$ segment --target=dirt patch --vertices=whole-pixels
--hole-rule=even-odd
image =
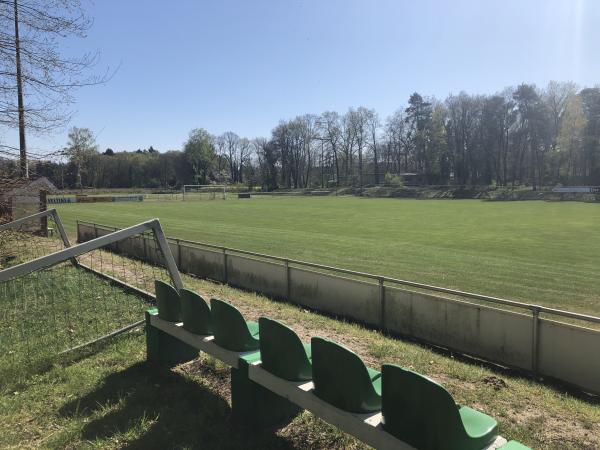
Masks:
[[[569,417],[553,414],[545,410],[532,405],[529,405],[519,410],[515,410],[508,406],[508,416],[511,421],[522,426],[529,426],[532,424],[537,424],[538,432],[538,439],[543,442],[548,444],[552,448],[574,448],[588,450],[596,450],[600,448],[600,423],[588,423],[587,425],[583,422],[575,415]]]
[[[231,383],[230,369],[222,366],[212,357],[202,354],[199,358],[184,364],[180,365],[173,369],[176,372],[193,376],[200,378],[202,383],[213,392],[219,395],[231,405],[231,392],[229,387]]]
[[[303,410],[293,421],[281,428],[273,430],[277,435],[285,439],[289,444],[284,447],[301,450],[310,449],[369,449],[366,445],[343,433],[334,427],[322,421],[310,413]],[[225,400],[231,408],[230,369],[207,355],[203,355],[196,360],[177,366],[173,371],[188,375],[202,383],[205,387]]]
[[[492,375],[485,377],[481,380],[483,384],[484,384],[491,387],[495,390],[497,391],[502,390],[508,388],[508,384],[502,379]]]

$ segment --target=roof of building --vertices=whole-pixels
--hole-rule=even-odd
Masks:
[[[0,198],[7,198],[16,195],[21,195],[24,193],[34,193],[43,190],[47,191],[50,193],[57,193],[58,190],[54,184],[44,176],[36,179],[14,178],[0,178]]]

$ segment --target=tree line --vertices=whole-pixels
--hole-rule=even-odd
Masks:
[[[523,84],[492,95],[472,95],[462,92],[442,100],[413,93],[405,105],[383,121],[375,110],[361,106],[342,113],[328,111],[319,115],[307,114],[279,122],[268,137],[246,138],[231,132],[216,136],[201,128],[192,130],[182,149],[160,152],[153,149],[117,152],[109,148],[100,154],[89,129],[73,129],[63,153],[69,160],[62,162],[41,161],[36,163],[37,174],[49,176],[60,187],[108,187],[178,188],[183,184],[242,183],[267,189],[342,186],[362,187],[402,179],[418,184],[437,185],[462,185],[531,186],[534,190],[543,185],[568,184],[600,185],[600,87],[578,89],[572,82],[550,82],[543,90],[531,84]]]

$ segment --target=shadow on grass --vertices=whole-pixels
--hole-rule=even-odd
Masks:
[[[131,432],[131,438],[123,448],[136,449],[197,448],[208,449],[286,449],[293,448],[290,443],[271,432],[257,432],[240,427],[231,421],[231,410],[229,404],[220,396],[199,384],[177,373],[140,362],[122,371],[107,376],[97,390],[69,402],[58,411],[63,416],[90,417],[107,408],[107,413],[88,422],[82,429],[81,438],[92,442],[111,438],[118,434]],[[126,442],[128,437],[120,436]]]

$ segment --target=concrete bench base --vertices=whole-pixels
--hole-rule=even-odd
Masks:
[[[322,400],[313,393],[314,387],[313,382],[292,382],[280,378],[261,368],[259,351],[239,352],[227,350],[214,343],[214,336],[206,335],[197,335],[183,329],[183,324],[165,321],[159,318],[156,311],[146,312],[148,358],[160,361],[170,361],[183,362],[195,358],[200,350],[231,366],[232,414],[236,420],[248,426],[268,427],[288,421],[302,409],[308,410],[316,416],[378,450],[415,450],[413,447],[386,432],[382,427],[382,413],[356,414],[341,410]],[[499,436],[493,444],[482,450],[497,450],[508,442]]]
[[[309,411],[318,417],[335,426],[365,443],[377,449],[415,450],[413,447],[398,439],[385,431],[382,427],[382,416],[381,412],[366,414],[357,414],[344,411],[337,408],[322,400],[313,393],[314,387],[312,382],[292,382],[277,377],[260,367],[260,361],[249,365],[249,378],[259,384],[296,404],[300,407]],[[492,445],[482,450],[496,450],[507,443],[506,439],[499,436]]]
[[[248,376],[249,364],[260,359],[259,351],[238,352],[227,350],[214,343],[214,335],[196,335],[184,329],[182,323],[169,322],[159,318],[157,311],[146,311],[147,354],[149,360],[162,364],[176,364],[185,362],[196,358],[201,351],[227,364],[231,369],[231,384],[232,418],[241,425],[248,427],[266,427],[281,426],[287,423],[301,411],[299,407],[268,389],[253,382]]]

